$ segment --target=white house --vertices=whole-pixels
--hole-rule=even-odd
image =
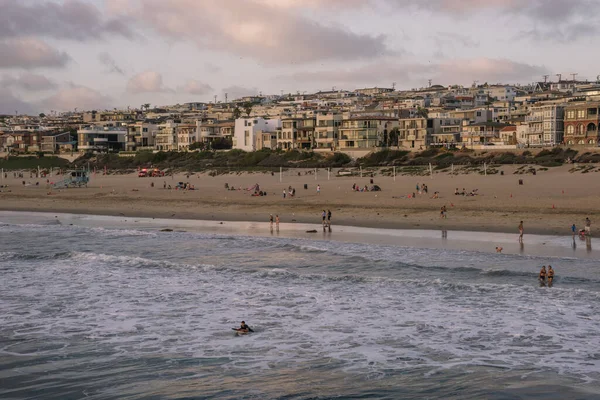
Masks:
[[[257,138],[259,134],[270,132],[273,133],[279,128],[281,128],[281,119],[266,119],[258,117],[251,117],[249,118],[241,118],[236,120],[235,124],[233,142],[233,148],[248,151],[253,151],[260,150],[257,145]]]

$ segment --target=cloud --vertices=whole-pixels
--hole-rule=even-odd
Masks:
[[[227,93],[228,99],[236,99],[247,96],[254,96],[259,94],[259,90],[256,88],[248,88],[240,86],[234,85],[235,86],[230,86],[222,89],[222,94],[223,98]]]
[[[89,2],[74,0],[66,0],[62,2],[18,0],[20,1],[0,0],[2,11],[0,15],[0,38],[13,38],[25,36],[41,36],[59,39],[67,39],[79,41],[84,41],[90,39],[97,39],[110,35],[132,38],[135,36],[123,18],[104,18],[102,11]]]
[[[22,100],[14,95],[10,89],[0,87],[0,115],[14,115],[16,110],[19,114],[27,114],[31,115],[36,113],[37,109],[32,105]]]
[[[161,74],[155,71],[146,71],[136,75],[130,79],[127,85],[127,91],[134,94],[145,93],[150,93],[169,92],[173,90],[166,88],[163,84],[163,80]]]
[[[70,56],[66,53],[58,50],[50,46],[46,43],[40,40],[32,38],[17,39],[0,41],[0,68],[21,68],[30,69],[42,67],[53,68],[60,68],[65,67],[70,60]]]
[[[239,56],[251,58],[269,64],[287,64],[304,63],[325,60],[346,60],[367,59],[390,53],[386,45],[384,35],[359,34],[339,26],[323,24],[318,20],[308,18],[305,14],[289,7],[277,6],[275,1],[255,0],[240,1],[236,0],[172,0],[168,2],[160,0],[148,0],[141,2],[127,2],[127,8],[138,3],[139,9],[126,11],[130,20],[138,20],[158,33],[172,40],[185,40],[195,43],[199,48],[233,53]],[[296,3],[287,1],[290,6]]]
[[[209,85],[195,80],[189,80],[184,86],[181,90],[187,93],[197,95],[205,95],[213,92],[214,89]]]
[[[69,84],[68,86],[60,90],[56,93],[40,102],[40,107],[46,110],[52,110],[63,111],[72,110],[76,108],[80,111],[111,108],[113,100],[97,91],[88,87],[74,84]]]
[[[43,91],[53,89],[57,87],[56,83],[50,80],[46,76],[30,73],[24,73],[16,77],[8,75],[3,77],[0,81],[0,86],[8,88],[10,87],[27,90],[28,91]]]
[[[98,55],[98,57],[99,61],[105,66],[107,67],[107,72],[111,73],[115,73],[123,75],[126,73],[117,65],[116,60],[114,60],[107,52],[103,52]]]
[[[549,71],[545,67],[516,62],[505,59],[475,58],[446,61],[435,63],[400,63],[390,59],[353,68],[304,72],[281,76],[277,79],[284,82],[295,81],[333,85],[376,86],[381,85],[390,87],[392,82],[398,82],[399,86],[410,87],[425,85],[428,79],[432,79],[434,83],[447,84],[469,84],[476,80],[493,83],[500,82],[530,82]]]
[[[222,68],[219,66],[208,62],[206,63],[205,63],[204,67],[207,72],[211,74],[215,74],[221,72]]]

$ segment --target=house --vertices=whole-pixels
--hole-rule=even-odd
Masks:
[[[323,111],[317,113],[316,119],[315,140],[317,149],[328,149],[335,150],[338,146],[338,142],[339,130],[342,125],[343,119],[343,115],[338,112],[331,112]]]
[[[342,121],[342,125],[339,131],[339,148],[342,150],[367,149],[382,146],[392,130],[398,127],[398,121],[396,118],[379,116],[359,116],[349,118]]]
[[[584,102],[582,103],[576,103],[566,106],[564,110],[564,143],[568,145],[588,145],[597,146],[599,142],[600,108],[600,102]]]
[[[127,128],[117,123],[113,124],[99,125],[91,125],[78,130],[77,132],[78,142],[78,149],[80,152],[95,151],[121,151],[126,149],[127,137]]]
[[[506,126],[500,130],[499,135],[500,142],[505,145],[516,145],[517,143],[517,126],[515,125],[508,125],[510,126]]]
[[[470,124],[466,121],[463,121],[461,136],[462,141],[466,146],[483,145],[490,143],[501,143],[500,136],[500,131],[509,125],[495,122],[483,122]]]
[[[71,136],[70,132],[61,132],[57,133],[47,133],[42,136],[41,145],[41,151],[45,153],[56,153],[60,151],[61,147],[65,148],[69,148],[72,150],[73,144],[71,140]],[[72,145],[69,147],[68,144]]]
[[[281,128],[281,119],[266,119],[258,117],[242,118],[236,119],[234,125],[233,148],[250,152],[259,150],[265,147],[267,143],[272,149],[271,134],[276,133],[278,128]],[[269,135],[269,139],[265,141],[264,137],[265,133]]]

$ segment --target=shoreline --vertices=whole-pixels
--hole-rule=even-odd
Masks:
[[[312,223],[282,223],[280,230],[270,230],[268,222],[199,220],[197,219],[130,216],[118,216],[48,212],[0,211],[0,221],[12,224],[38,224],[46,226],[56,225],[114,229],[132,229],[150,231],[167,235],[171,232],[205,233],[222,235],[229,234],[240,236],[274,237],[279,238],[385,245],[415,248],[426,248],[444,250],[463,250],[487,253],[495,253],[495,246],[503,247],[502,255],[511,255],[570,258],[600,259],[600,246],[594,238],[584,242],[577,239],[576,246],[572,246],[570,237],[532,234],[525,238],[525,244],[518,243],[513,234],[487,232],[486,236],[474,231],[449,230],[445,231],[422,229],[377,228],[341,225],[332,225],[332,231],[324,230],[319,225]]]

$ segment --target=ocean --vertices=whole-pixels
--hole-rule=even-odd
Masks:
[[[270,233],[266,223],[248,230],[209,231],[182,229],[162,233],[156,226],[115,218],[78,220],[2,213],[0,219],[0,399],[547,399],[600,399],[600,297],[599,256],[580,244],[574,252],[570,238],[537,238],[537,252],[497,253],[458,246],[414,246],[418,239],[388,236],[382,241],[365,232],[366,241],[347,240],[336,241],[336,232],[313,236]],[[554,288],[540,287],[536,277],[541,266],[550,264],[557,270]],[[234,330],[244,319],[256,332],[236,337]],[[548,257],[540,250],[542,241],[553,246]],[[452,241],[452,231],[435,239]]]

